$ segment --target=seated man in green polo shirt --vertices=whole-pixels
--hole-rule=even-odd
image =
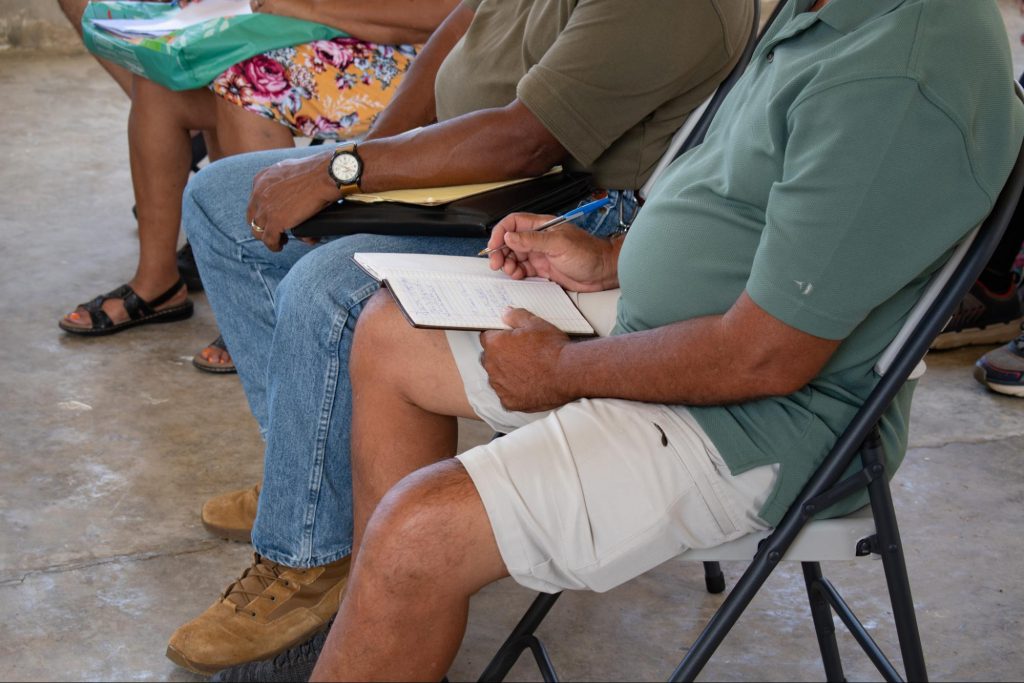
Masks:
[[[542,275],[580,293],[581,309],[607,336],[577,343],[523,309],[507,312],[508,331],[480,333],[411,329],[385,293],[378,293],[360,318],[350,369],[355,399],[352,435],[356,547],[348,590],[313,677],[325,680],[440,680],[459,647],[471,594],[505,575],[536,590],[609,589],[690,548],[709,547],[776,524],[879,379],[872,368],[951,249],[990,211],[1024,139],[1024,107],[1016,96],[1004,28],[993,0],[793,0],[762,41],[746,74],[723,105],[707,138],[661,178],[626,239],[601,240],[572,227],[534,234],[543,217],[517,214],[500,223],[492,237],[492,265],[515,277]],[[883,428],[889,471],[896,469],[905,450],[912,381],[885,415]],[[508,435],[454,458],[457,416],[481,418]],[[831,511],[839,515],[865,502],[854,499]]]

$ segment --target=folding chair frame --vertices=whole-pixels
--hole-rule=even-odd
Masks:
[[[1011,220],[1024,188],[1024,147],[994,207],[949,278],[907,337],[896,344],[900,347],[879,382],[776,529],[762,541],[750,565],[671,676],[670,681],[694,681],[805,526],[819,512],[866,487],[877,533],[857,543],[856,555],[881,555],[907,680],[927,682],[927,674],[903,550],[884,463],[884,455],[879,428],[880,419],[989,260]],[[900,675],[822,571],[819,562],[801,562],[809,601],[827,680],[845,681],[831,614],[835,611],[886,681],[902,681]],[[560,594],[540,594],[482,674],[480,681],[503,680],[525,649],[530,649],[546,682],[559,680],[545,649],[534,633]],[[859,453],[864,469],[844,480],[839,479]],[[704,563],[709,585],[718,569],[717,563]]]

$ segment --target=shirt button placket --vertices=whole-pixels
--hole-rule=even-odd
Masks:
[[[768,63],[772,63],[773,62],[775,57],[775,53],[773,49],[767,53],[766,58],[766,59]]]

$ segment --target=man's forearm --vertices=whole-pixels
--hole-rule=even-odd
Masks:
[[[478,111],[404,135],[365,142],[359,148],[366,169],[360,186],[366,192],[495,181],[540,175],[562,161],[564,149],[518,102],[508,107]]]
[[[737,359],[728,353],[729,341],[722,335],[722,316],[712,316],[636,333],[569,344],[561,352],[557,375],[552,381],[562,384],[573,399],[590,397],[617,398],[657,403],[696,405],[721,405],[763,397],[771,394],[757,378],[736,368]]]
[[[552,381],[565,387],[570,398],[601,397],[686,405],[724,405],[789,394],[799,390],[814,378],[839,346],[840,341],[820,339],[786,326],[763,311],[744,292],[737,304],[724,315],[707,316],[635,333],[566,345],[562,350]]]

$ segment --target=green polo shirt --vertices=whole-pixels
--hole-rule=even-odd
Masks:
[[[625,242],[618,267],[622,291],[616,333],[627,333],[727,311],[744,290],[769,314],[792,327],[821,338],[844,341],[811,384],[791,395],[719,407],[688,407],[717,446],[734,475],[764,464],[780,464],[779,484],[761,512],[765,521],[776,525],[878,381],[873,365],[900,327],[934,271],[947,259],[953,246],[987,215],[1012,166],[1024,134],[1024,108],[1014,94],[1012,68],[1005,30],[994,0],[833,0],[818,13],[807,12],[812,0],[791,2],[755,51],[750,67],[721,108],[705,142],[675,163],[657,184]],[[906,447],[912,382],[888,410],[882,424],[890,474],[900,464]],[[865,503],[865,498],[840,503],[828,512],[841,515]]]

